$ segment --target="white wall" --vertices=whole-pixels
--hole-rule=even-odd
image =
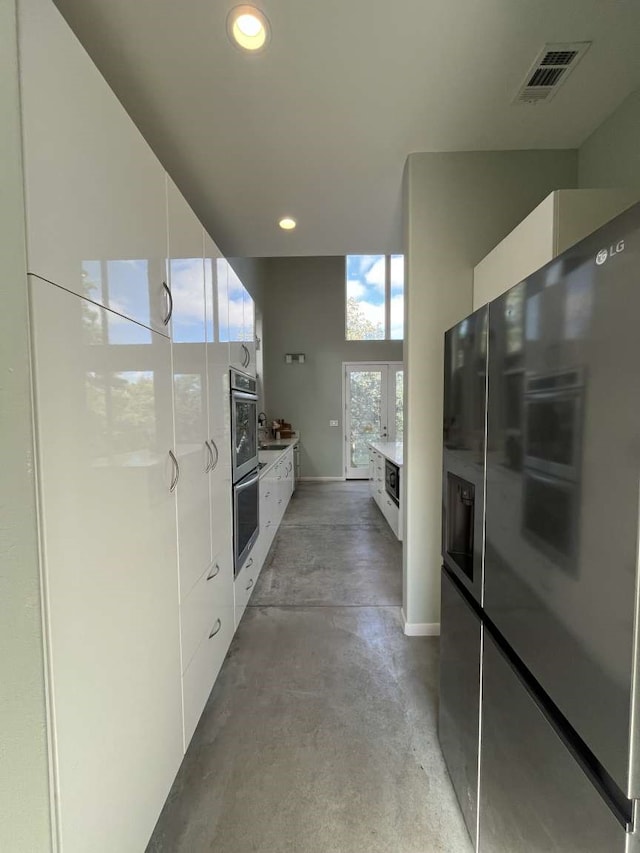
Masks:
[[[472,311],[472,268],[552,190],[577,185],[577,154],[576,150],[431,153],[409,155],[405,170],[404,201],[404,237],[407,272],[405,312],[405,471],[404,615],[411,625],[437,625],[440,617],[441,456],[442,436],[443,332]]]
[[[579,150],[579,187],[621,187],[640,188],[640,88],[629,96],[607,120],[603,122],[583,144]]]
[[[0,536],[0,850],[21,853],[52,850],[49,796],[49,781],[39,568],[38,557],[29,356],[23,194],[20,143],[15,0],[2,0],[0,7],[0,52],[3,57],[3,72],[0,76],[1,129],[0,134],[0,215],[2,287],[2,307],[0,319]]]

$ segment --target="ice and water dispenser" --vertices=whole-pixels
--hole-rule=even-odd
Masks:
[[[473,582],[474,515],[475,503],[475,485],[450,472],[447,472],[447,498],[445,530],[447,555],[468,578]]]

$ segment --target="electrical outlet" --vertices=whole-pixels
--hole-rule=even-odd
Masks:
[[[329,423],[330,427],[338,427],[339,423],[339,421],[337,420],[330,420]]]

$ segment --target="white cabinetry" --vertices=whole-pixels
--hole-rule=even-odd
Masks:
[[[372,446],[369,446],[369,483],[371,496],[375,501],[397,538],[403,540],[403,517],[401,506],[397,506],[386,491],[386,482],[385,471],[386,457]],[[402,467],[399,465],[399,477],[402,478]],[[402,494],[402,488],[399,493]]]
[[[145,848],[230,643],[234,628],[229,395],[230,320],[228,266],[50,0],[19,0],[19,44],[32,342],[44,611],[43,640],[48,679],[40,685],[47,698],[51,766],[52,831],[65,853],[137,852]],[[245,288],[241,288],[238,335],[249,338],[242,360],[251,362],[253,333]],[[15,210],[15,221],[25,221],[25,209]]]
[[[184,702],[184,741],[187,746],[217,675],[233,633],[233,580],[231,560],[230,445],[224,412],[228,392],[220,379],[219,348],[215,341],[213,305],[217,302],[215,288],[218,279],[210,273],[214,245],[208,237],[206,262],[203,228],[175,185],[168,179],[169,271],[173,301],[173,314],[171,323],[175,441],[180,477],[177,485],[178,549]]]
[[[153,332],[145,343],[136,343],[137,324],[122,320],[122,338],[116,346],[110,342],[108,311],[34,276],[31,285],[39,482],[42,508],[42,548],[46,580],[54,751],[57,770],[57,800],[64,853],[91,851],[139,851],[145,847],[183,755],[180,673],[180,643],[176,585],[176,506],[170,487],[174,471],[168,454],[173,445],[171,409],[171,356],[169,339]],[[134,343],[123,343],[129,332]]]
[[[21,0],[19,21],[24,160],[27,213],[28,270],[118,312],[107,317],[113,343],[117,341],[122,315],[167,335],[168,298],[164,288],[166,248],[166,187],[164,170],[109,87],[52,3],[40,0]]]
[[[559,190],[552,193],[474,268],[473,311],[492,300],[525,278],[638,200],[638,192],[629,190],[576,189],[572,190]]]
[[[200,579],[181,606],[183,678],[184,714],[184,736],[186,748],[192,736],[224,659],[234,632],[233,591],[233,575],[229,551],[226,547]]]
[[[283,453],[275,464],[271,464],[261,475],[259,485],[259,509],[260,529],[258,538],[245,564],[235,579],[235,616],[236,626],[239,624],[251,594],[270,549],[281,521],[294,491],[294,449],[292,445]]]
[[[199,222],[174,184],[168,180],[169,257],[168,269],[173,299],[173,314],[171,322],[175,437],[175,451],[179,465],[180,477],[177,487],[180,594],[183,599],[211,564],[212,552],[210,517],[209,472],[212,460],[212,452],[208,443],[208,422],[203,229]]]

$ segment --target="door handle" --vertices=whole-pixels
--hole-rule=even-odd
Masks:
[[[168,312],[165,318],[163,318],[163,323],[166,327],[168,325],[171,319],[173,311],[173,300],[172,296],[171,291],[166,282],[163,280],[162,284],[165,291],[168,297]]]
[[[213,453],[209,441],[205,441],[204,443],[207,449],[209,457],[209,461],[205,468],[205,474],[208,474],[212,470],[213,466]]]
[[[177,459],[172,450],[169,450],[169,455],[172,461],[174,468],[174,476],[169,490],[172,494],[174,492],[177,486],[179,480],[180,472],[179,464]]]
[[[216,442],[212,439],[210,439],[210,443],[212,447],[215,452],[215,459],[212,458],[212,464],[210,470],[214,470],[217,466],[219,459],[219,451]]]

